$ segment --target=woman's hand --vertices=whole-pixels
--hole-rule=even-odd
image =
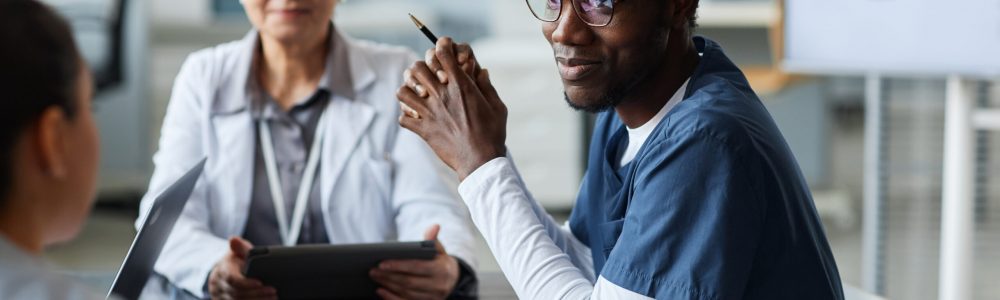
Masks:
[[[434,225],[425,232],[425,240],[434,240],[438,253],[433,260],[391,260],[381,262],[378,267],[370,271],[370,276],[381,286],[376,292],[379,297],[389,300],[400,299],[445,299],[453,290],[460,276],[459,266],[456,258],[448,255],[441,243],[436,239],[440,229],[440,225]]]
[[[234,237],[229,240],[231,251],[219,262],[215,266],[210,274],[208,287],[212,299],[277,299],[277,293],[274,288],[263,285],[259,280],[246,278],[242,273],[249,252],[253,246],[247,241],[238,237]]]
[[[489,80],[488,70],[478,70],[478,65],[468,63],[476,61],[469,48],[464,69],[455,50],[468,49],[467,45],[456,46],[449,37],[440,38],[434,50],[434,57],[440,65],[438,69],[434,69],[427,62],[419,61],[409,68],[405,74],[407,83],[397,91],[397,97],[411,112],[402,115],[399,121],[402,126],[418,134],[446,164],[457,172],[461,180],[490,160],[505,155],[505,143],[507,110]]]

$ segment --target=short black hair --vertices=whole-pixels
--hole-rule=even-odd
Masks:
[[[54,106],[62,108],[70,118],[76,113],[77,86],[83,64],[68,24],[49,7],[34,0],[2,0],[0,4],[0,100],[0,165],[0,209],[9,195],[13,181],[14,146],[25,130],[41,116],[45,109]]]

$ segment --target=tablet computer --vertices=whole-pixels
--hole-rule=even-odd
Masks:
[[[274,287],[277,291],[279,299],[375,299],[377,284],[369,277],[369,271],[384,260],[401,259],[433,259],[437,254],[434,241],[398,242],[367,244],[329,245],[305,245],[288,247],[282,246],[256,247],[250,251],[245,271],[245,277],[258,279],[266,285]]]
[[[203,171],[207,158],[204,158],[166,189],[156,197],[135,237],[112,285],[107,298],[119,297],[128,300],[141,299],[143,290],[154,272],[154,266],[164,246],[192,193]]]

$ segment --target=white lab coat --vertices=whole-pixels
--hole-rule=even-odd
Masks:
[[[399,108],[395,93],[402,83],[402,73],[417,57],[409,50],[341,37],[347,43],[355,100],[333,94],[326,110],[326,130],[317,182],[320,186],[325,228],[331,243],[363,243],[396,240],[422,240],[425,229],[434,224],[441,224],[440,240],[448,252],[474,266],[474,234],[467,211],[455,192],[455,177],[449,174],[427,145],[416,135],[398,125]],[[246,86],[258,32],[252,30],[243,39],[195,52],[187,58],[176,79],[162,128],[159,149],[153,158],[155,169],[148,192],[142,201],[141,212],[148,211],[153,198],[202,157],[209,157],[204,172],[154,269],[176,285],[198,296],[204,296],[203,287],[211,269],[229,250],[227,238],[242,235],[248,217],[254,172],[256,136]]]

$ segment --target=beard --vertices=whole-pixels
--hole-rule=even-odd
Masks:
[[[567,93],[564,92],[564,97],[568,106],[577,111],[582,111],[590,113],[599,113],[611,110],[623,101],[624,97],[617,91],[608,91],[600,97],[600,100],[595,103],[589,104],[583,104],[583,105],[574,103],[570,98]]]
[[[577,111],[582,111],[590,113],[599,113],[611,110],[624,101],[636,85],[645,78],[648,72],[637,72],[621,84],[610,88],[601,95],[595,103],[579,104],[573,101],[564,90],[564,98],[569,107]]]

